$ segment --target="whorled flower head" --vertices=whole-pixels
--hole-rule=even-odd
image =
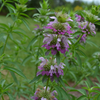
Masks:
[[[64,36],[66,35],[62,35],[60,36],[59,34],[59,36],[55,34],[49,34],[45,35],[43,42],[45,44],[41,46],[44,47],[48,50],[50,49],[52,54],[54,55],[59,51],[64,54],[65,54],[66,51],[68,51],[69,45],[70,44],[72,43],[67,39],[70,38],[70,35]]]
[[[90,22],[86,21],[84,22],[78,22],[79,27],[78,25],[78,27],[83,30],[81,31],[84,33],[93,35],[93,33],[96,34],[95,28],[96,29],[94,24]]]
[[[68,51],[69,45],[70,44],[72,43],[68,40],[70,38],[70,34],[74,33],[74,30],[73,32],[72,28],[68,22],[69,21],[74,21],[67,15],[69,14],[65,14],[61,12],[59,13],[57,13],[55,18],[54,16],[49,18],[54,19],[54,21],[52,21],[49,23],[48,24],[48,25],[44,27],[44,29],[49,30],[45,35],[44,33],[44,38],[43,43],[45,44],[41,47],[45,47],[47,50],[51,50],[51,52],[53,55],[57,54],[58,50],[59,51],[64,54],[65,54],[66,51]],[[49,32],[50,30],[50,34]]]
[[[47,91],[45,91],[46,87],[42,87],[44,88],[37,88],[36,93],[35,91],[34,96],[31,97],[31,99],[36,100],[59,100],[54,96],[57,95],[57,91],[55,89],[52,93],[49,88],[48,86]]]
[[[37,76],[41,74],[42,75],[44,76],[45,75],[49,76],[52,82],[54,78],[54,76],[59,77],[62,75],[63,75],[63,70],[61,70],[65,68],[64,67],[62,67],[66,65],[63,63],[59,63],[61,64],[57,65],[56,60],[57,59],[53,60],[51,58],[49,62],[48,60],[43,58],[44,57],[40,57],[40,60],[43,62],[41,62],[39,67],[38,65],[38,69],[41,71],[37,72]]]
[[[70,34],[74,32],[71,30],[71,26],[67,23],[69,22],[62,23],[58,22],[57,18],[53,16],[54,17],[49,17],[52,19],[54,19],[54,21],[52,21],[49,23],[48,24],[48,25],[44,27],[44,29],[48,29],[52,30],[52,34],[59,34],[57,35],[61,34],[63,35],[66,34]]]

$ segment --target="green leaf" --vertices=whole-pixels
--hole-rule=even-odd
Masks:
[[[9,29],[9,28],[6,24],[2,23],[0,23],[0,26],[4,27],[5,29]]]
[[[78,89],[77,91],[81,93],[82,95],[86,95],[86,91],[83,89]]]
[[[93,42],[89,40],[86,40],[86,41],[89,45],[94,46],[98,48],[100,47]]]
[[[10,13],[11,17],[13,20],[14,21],[16,19],[14,15],[16,13],[16,9],[14,7],[10,7],[13,6],[11,4],[7,4],[6,6],[8,9]],[[7,16],[8,16],[8,15],[7,14]]]
[[[5,70],[8,70],[14,72],[20,76],[24,78],[26,78],[24,74],[19,70],[15,68],[7,66],[8,67],[4,67]]]
[[[27,14],[23,13],[21,13],[19,14],[28,18],[30,18]]]
[[[2,55],[4,48],[4,46],[1,46],[0,49],[0,57]]]
[[[96,77],[100,84],[100,77],[96,76]]]
[[[19,83],[16,76],[14,72],[10,71],[11,74],[14,80],[17,84]]]
[[[62,85],[64,88],[65,90],[66,88],[65,84],[61,78],[60,76],[59,80]]]
[[[59,90],[59,91],[61,95],[61,98],[63,98],[58,100],[67,100],[65,99],[70,100],[70,96],[69,95],[62,87],[58,86],[55,87]],[[58,91],[56,92],[58,93]],[[58,94],[58,95],[59,95],[60,94]]]
[[[20,4],[26,4],[28,1],[29,0],[19,0]]]
[[[8,85],[4,87],[4,89],[8,89],[14,84],[12,83],[8,84]]]
[[[27,10],[34,10],[36,8],[27,8]]]
[[[44,83],[48,80],[48,76],[46,75],[44,75],[42,79],[43,84]]]
[[[30,28],[25,19],[26,18],[22,18],[22,21],[27,28],[29,31],[30,29]]]
[[[27,49],[32,45],[33,45],[38,37],[39,36],[35,36],[30,42],[27,47]]]
[[[91,93],[96,92],[94,93],[100,94],[100,91],[98,90],[91,90]]]
[[[100,25],[100,22],[95,22],[95,24]]]
[[[58,66],[60,63],[60,53],[58,51],[56,55],[56,60]]]
[[[78,49],[75,49],[79,52],[84,56],[87,57],[85,53],[82,51]]]
[[[54,87],[57,92],[59,99],[60,100],[62,100],[62,94],[58,86],[54,86]]]
[[[20,36],[24,35],[22,36],[24,36],[30,39],[25,33],[25,32],[21,30],[16,29],[11,32],[18,34]],[[21,34],[22,34],[22,35],[21,35]]]
[[[81,96],[76,100],[84,100],[88,97],[85,95],[83,95]]]
[[[34,79],[30,81],[32,82],[28,83],[31,84],[39,80],[42,76],[43,75],[39,75],[39,76],[34,77],[36,78],[32,78]]]
[[[6,79],[5,81],[4,79],[0,82],[2,87],[3,87],[6,81]]]
[[[100,88],[100,83],[95,83],[99,88]]]
[[[11,32],[9,32],[9,36],[13,41],[13,36]]]
[[[85,83],[89,90],[90,86],[90,85],[86,80]]]
[[[28,56],[23,60],[22,65],[24,66],[26,62],[30,60],[32,56],[30,55]]]
[[[93,84],[93,83],[87,76],[86,78],[89,85],[90,88]]]
[[[80,65],[81,68],[82,66],[82,64],[81,59],[78,53],[76,53],[76,57],[79,65]]]
[[[77,83],[77,78],[74,73],[75,72],[70,71],[69,72],[74,78]]]
[[[68,60],[69,59],[65,58],[64,62],[67,68],[69,68],[69,65]]]

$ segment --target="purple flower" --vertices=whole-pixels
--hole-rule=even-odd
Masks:
[[[63,75],[63,70],[61,69],[64,69],[65,64],[64,63],[60,63],[58,66],[55,58],[52,62],[52,59],[50,59],[51,61],[50,62],[46,59],[45,59],[42,57],[38,58],[43,61],[39,64],[41,65],[39,66],[38,65],[39,68],[37,69],[41,70],[37,72],[37,76],[40,75],[44,76],[45,75],[49,76],[52,82],[54,78],[54,74],[55,75],[58,77],[62,75]],[[42,66],[42,68],[40,67],[41,66]]]
[[[38,59],[42,61],[39,67],[38,68],[38,69],[43,70],[44,69],[43,66],[47,64],[48,60],[43,58],[44,57],[41,57]]]
[[[45,93],[46,86],[42,88],[38,88],[34,94],[34,96],[31,97],[31,99],[33,99],[33,100],[57,100],[57,98],[54,96],[57,95],[57,91],[54,90],[53,92],[51,92],[49,87],[47,87],[47,91],[46,92],[47,92],[47,95],[45,96],[44,92]],[[48,99],[47,97],[49,97]],[[49,95],[49,96],[48,96]]]
[[[58,35],[48,35],[52,37],[53,36],[52,41],[50,40],[49,42],[49,39],[45,39],[46,38],[48,37],[46,36],[43,41],[44,41],[45,44],[41,46],[44,47],[48,50],[51,49],[51,52],[54,56],[57,52],[58,51],[59,51],[64,54],[65,54],[66,51],[68,51],[69,45],[70,44],[72,43],[67,39],[72,38],[70,36],[72,35],[66,35],[68,36],[63,35],[58,37],[56,36]],[[50,38],[49,36],[48,38]]]
[[[47,25],[51,26],[55,23],[57,23],[58,22],[56,17],[53,16],[49,18],[53,19],[55,20],[51,22]]]
[[[57,50],[53,49],[51,51],[52,55],[56,55],[57,54]]]
[[[46,98],[42,97],[41,100],[48,100]]]
[[[38,100],[38,97],[32,96],[31,99],[36,100]]]
[[[53,35],[51,34],[47,34],[47,37],[46,35],[43,41],[44,44],[46,41],[47,44],[51,44],[50,43],[53,39]]]
[[[78,22],[84,21],[84,18],[77,14],[75,14],[76,20]]]
[[[34,30],[35,30],[39,29],[39,25],[34,25],[37,26]]]
[[[96,34],[95,29],[95,25],[94,24],[90,22],[90,23],[86,21],[84,22],[78,22],[79,26],[78,27],[83,30],[81,31],[84,33],[93,35],[93,33]]]

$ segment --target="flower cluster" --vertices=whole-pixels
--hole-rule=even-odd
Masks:
[[[96,26],[92,23],[87,21],[83,22],[78,22],[79,26],[78,27],[83,30],[81,31],[86,34],[91,34],[92,36],[93,33],[96,34],[95,27]]]
[[[76,14],[76,16],[75,14],[76,20],[78,24],[78,28],[82,30],[81,31],[83,35],[80,40],[80,42],[84,42],[84,44],[86,40],[88,35],[92,35],[96,34],[96,29],[94,24],[85,20],[81,15]],[[76,38],[76,39],[80,37],[80,36],[79,34]]]
[[[46,89],[46,87],[42,87],[44,88],[37,88],[36,93],[35,91],[34,96],[31,97],[31,99],[36,100],[56,100],[58,99],[54,96],[57,95],[57,91],[55,89],[52,93],[49,88],[48,86],[47,91],[45,91]]]
[[[75,14],[76,20],[78,22],[84,21],[84,19],[81,15]]]
[[[58,65],[57,66],[56,59],[55,60],[51,59],[50,60],[52,61],[48,61],[48,60],[43,58],[43,57],[38,58],[42,61],[40,64],[40,66],[38,66],[38,69],[41,71],[37,72],[37,76],[41,74],[41,75],[45,76],[44,75],[50,76],[51,81],[55,80],[54,79],[54,76],[59,77],[62,75],[63,75],[63,70],[61,70],[65,68],[64,67],[62,67],[66,65],[63,63],[61,63]]]
[[[64,36],[66,35],[59,36],[55,34],[46,34],[44,39],[43,42],[43,43],[47,43],[41,46],[44,47],[48,50],[52,49],[51,50],[52,55],[58,54],[57,53],[57,51],[59,51],[64,54],[65,54],[66,51],[68,51],[69,45],[70,44],[72,43],[67,39],[71,36]]]
[[[65,15],[62,14],[64,16],[64,18],[61,16],[61,13],[57,15],[57,19],[56,17],[52,17],[50,18],[55,20],[51,22],[46,26],[44,28],[47,30],[51,30],[51,33],[48,33],[44,34],[44,38],[43,43],[45,44],[41,47],[44,47],[49,50],[51,50],[51,53],[54,55],[59,51],[64,54],[65,54],[66,51],[68,51],[69,45],[70,44],[72,43],[69,41],[69,37],[70,39],[71,37],[70,33],[71,35],[73,32],[71,29],[71,27],[69,23],[67,22],[69,21],[73,21],[69,16],[68,18],[67,14],[63,14]]]

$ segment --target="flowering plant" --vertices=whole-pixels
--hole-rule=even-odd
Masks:
[[[56,100],[58,99],[54,96],[57,95],[57,91],[55,90],[52,92],[51,92],[49,87],[45,88],[47,87],[42,87],[44,88],[37,88],[37,89],[34,94],[34,96],[30,97],[34,100]],[[47,92],[46,90],[47,88]]]
[[[97,84],[92,87],[89,85],[93,82],[87,82],[89,80],[87,76],[91,75],[96,76],[94,75],[98,75],[100,68],[100,53],[98,52],[94,54],[92,59],[85,58],[85,62],[83,57],[81,61],[81,54],[85,55],[81,48],[84,48],[84,44],[88,43],[88,38],[89,36],[94,37],[96,34],[97,29],[96,28],[96,24],[100,26],[100,17],[99,19],[98,15],[100,12],[100,6],[95,6],[89,11],[79,11],[73,12],[73,11],[68,13],[63,11],[59,12],[52,12],[49,8],[48,0],[43,0],[43,3],[40,2],[40,6],[42,7],[37,9],[39,13],[36,13],[33,15],[34,19],[39,25],[34,25],[37,26],[33,31],[34,35],[32,37],[28,35],[25,34],[25,28],[20,27],[22,23],[26,26],[29,31],[30,29],[28,25],[26,17],[30,17],[24,12],[35,9],[33,8],[27,8],[26,2],[27,3],[31,1],[29,0],[1,0],[2,6],[1,4],[0,11],[6,6],[9,11],[9,15],[8,13],[6,17],[11,16],[13,22],[7,24],[6,22],[4,23],[0,23],[0,79],[0,99],[4,100],[5,98],[5,94],[8,95],[10,100],[15,100],[19,97],[23,98],[24,97],[28,99],[31,97],[31,99],[36,100],[85,100],[83,99],[90,100],[100,100],[100,91],[95,88],[100,88],[100,80],[97,76],[99,83],[95,83]],[[25,66],[26,61],[29,61],[29,64],[32,63],[32,66],[36,66],[35,67],[33,71],[31,76],[33,76],[33,72],[34,70],[34,76],[33,80],[27,79],[20,69],[20,66]],[[85,83],[87,87],[83,87],[82,89],[75,89],[75,88],[85,77],[87,80]],[[75,85],[70,87],[70,84],[66,82],[69,77],[71,77],[71,79],[75,79]],[[79,97],[74,96],[71,92],[71,91],[75,91],[79,92],[83,95]],[[8,79],[11,79],[9,73],[11,74],[15,82],[9,83]],[[19,77],[15,76],[18,75],[24,78],[24,80],[18,81]],[[11,47],[8,43],[13,42],[15,48]],[[10,52],[9,56],[8,54],[7,54],[11,48],[15,52]],[[17,38],[15,39],[16,34],[18,34],[21,38],[22,39]],[[78,79],[75,74],[75,73],[80,75]],[[42,87],[37,88],[38,85],[42,85]],[[26,46],[28,41],[29,41],[27,48]],[[25,58],[24,59],[23,54],[25,54]],[[92,93],[93,92],[96,94],[92,95]],[[34,83],[31,87],[30,83],[31,84]],[[27,68],[22,68],[26,70]],[[33,25],[31,25],[32,27],[33,29]],[[22,52],[22,56],[20,55]],[[86,94],[87,92],[88,90],[88,94]],[[31,37],[32,39],[30,42]],[[6,74],[6,78],[5,75],[3,75]],[[6,51],[7,48],[7,53]],[[91,64],[89,63],[92,62]],[[28,68],[29,69],[29,65]]]
[[[70,60],[73,59],[75,64],[78,66],[82,66],[80,57],[77,51],[78,50],[82,52],[79,48],[80,44],[81,46],[86,43],[89,36],[94,36],[96,33],[96,27],[94,23],[95,22],[99,20],[99,18],[95,15],[91,13],[90,15],[93,17],[93,21],[90,20],[88,16],[86,12],[86,11],[74,13],[72,14],[68,14],[62,11],[63,12],[58,12],[53,15],[55,16],[51,16],[50,19],[51,21],[43,26],[42,25],[43,33],[42,32],[43,39],[43,43],[42,47],[43,47],[47,50],[44,55],[48,55],[50,51],[52,57],[49,59],[42,57],[41,57],[38,59],[42,61],[38,67],[37,76],[30,82],[33,83],[38,80],[42,77],[42,83],[47,82],[45,91],[48,91],[47,87],[51,85],[51,90],[52,88],[56,89],[57,93],[60,96],[57,99],[61,100],[61,96],[63,95],[62,100],[65,100],[65,97],[67,97],[67,100],[72,100],[70,95],[66,94],[66,87],[64,82],[63,81],[64,73],[65,75],[66,73],[66,66],[68,66],[68,61],[70,62],[74,62]],[[37,89],[32,99],[36,100],[40,99],[46,100],[48,99],[44,96],[40,96],[40,95],[42,92],[43,91],[39,89],[39,92]],[[62,55],[63,53],[64,58],[62,59],[60,55]],[[60,89],[61,90],[63,94],[59,93]],[[52,80],[56,79],[56,83]],[[55,99],[50,99],[52,100],[56,100],[56,96]],[[62,86],[64,87],[64,89],[61,87]],[[63,63],[64,61],[65,63],[65,64]],[[48,80],[51,79],[51,81]],[[52,81],[53,83],[53,84],[51,83]],[[55,59],[53,58],[56,57]],[[76,59],[76,63],[75,61]],[[65,73],[64,72],[65,69]],[[71,74],[73,74],[72,72]],[[60,83],[61,85],[59,85]],[[39,30],[39,27],[38,28]],[[69,54],[71,55],[68,55]],[[60,61],[61,60],[63,61]]]
[[[64,66],[66,65],[63,63],[59,63],[61,64],[57,65],[56,60],[56,58],[53,62],[52,57],[50,60],[52,61],[48,61],[48,60],[43,58],[43,57],[38,58],[42,61],[40,65],[39,67],[38,65],[38,69],[41,71],[37,72],[37,76],[41,74],[42,76],[46,75],[46,76],[50,77],[51,81],[53,81],[55,76],[59,78],[61,75],[64,75],[63,72],[62,68],[63,69],[64,69],[63,65]]]

